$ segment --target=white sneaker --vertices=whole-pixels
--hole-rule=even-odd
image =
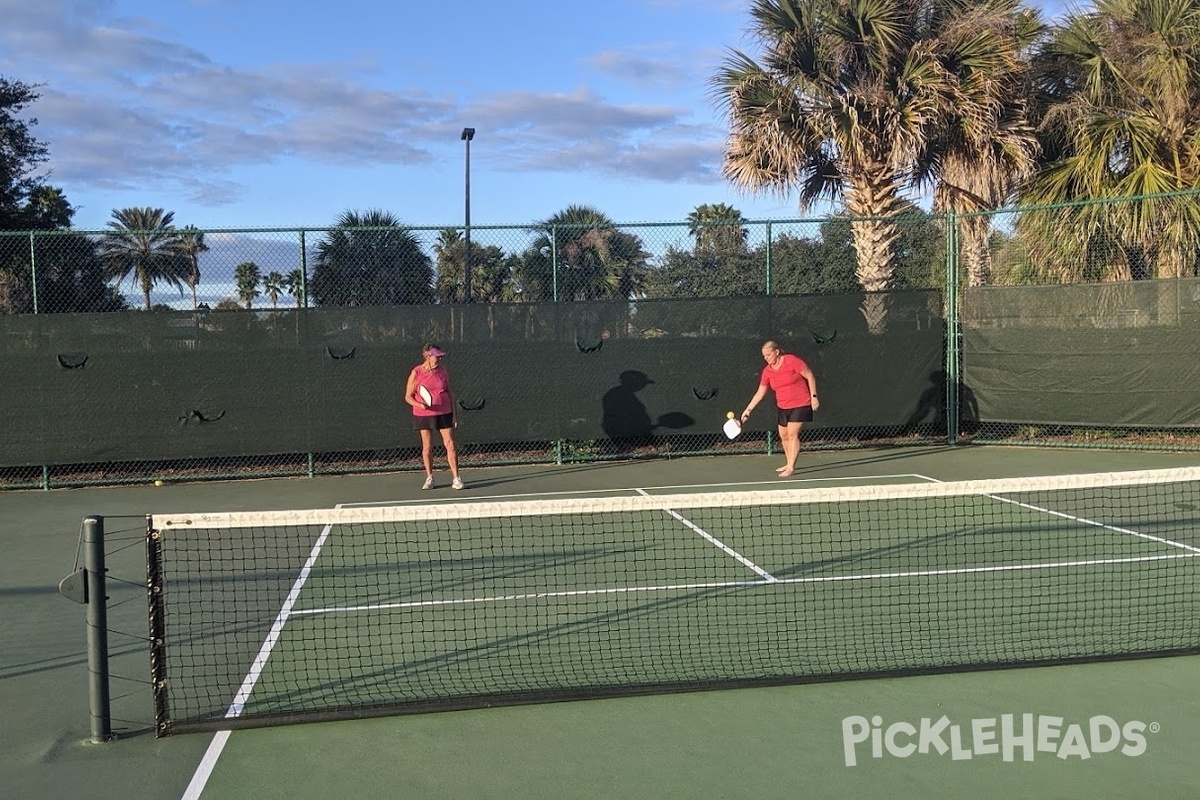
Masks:
[[[425,480],[422,486],[422,490],[431,490],[434,486],[434,479],[432,476],[428,476]]]
[[[452,482],[452,488],[458,490],[464,489],[465,486],[461,478],[455,477]]]

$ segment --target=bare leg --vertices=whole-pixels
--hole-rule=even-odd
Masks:
[[[450,427],[440,430],[443,444],[446,450],[449,468],[453,477],[458,479],[459,475],[458,460],[455,442],[453,438],[453,431]]]
[[[427,477],[432,477],[432,434],[430,430],[421,428],[420,433],[422,448],[422,459],[425,471]]]
[[[785,425],[777,425],[777,430],[779,437],[780,444],[784,451],[785,463],[775,469],[776,474],[780,474],[791,469],[791,462],[788,454],[787,443],[787,429]]]
[[[784,468],[777,473],[782,477],[787,477],[793,474],[800,451],[800,431],[803,423],[793,422],[778,428],[781,441],[787,462]]]

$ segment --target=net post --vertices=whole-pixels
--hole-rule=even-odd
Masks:
[[[83,523],[84,566],[86,571],[86,611],[89,689],[90,733],[93,744],[112,740],[108,660],[106,574],[104,544],[104,525],[102,516],[88,516]]]
[[[148,516],[146,542],[147,574],[147,592],[149,619],[149,636],[151,651],[151,680],[155,719],[155,736],[163,736],[170,732],[170,718],[166,676],[165,627],[162,586],[161,563],[161,532],[155,529],[152,518]]]

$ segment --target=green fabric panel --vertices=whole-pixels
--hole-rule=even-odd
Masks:
[[[412,446],[405,438],[404,429],[410,428],[408,408],[401,400],[408,364],[393,346],[358,344],[351,347],[325,346],[309,346],[301,353],[293,354],[297,374],[304,375],[305,385],[298,389],[308,397],[309,417],[302,421],[309,427],[304,449],[295,452],[331,452]]]
[[[975,287],[963,291],[963,383],[966,396],[978,407],[979,418],[985,422],[1134,427],[1187,427],[1200,425],[1200,278],[1065,286]]]
[[[1146,427],[1200,426],[1200,330],[1148,329],[1116,331],[1006,330],[965,332],[964,339],[964,386],[974,395],[981,421],[990,422]]]
[[[303,373],[289,368],[289,354],[253,351],[235,355],[220,353],[102,353],[90,355],[85,368],[61,372],[43,363],[48,431],[43,452],[49,463],[258,454],[265,452],[304,452],[306,447],[306,387]]]
[[[557,336],[510,346],[489,342],[453,345],[447,361],[461,401],[480,410],[460,412],[459,441],[483,443],[550,439],[640,439],[664,432],[710,434],[718,432],[728,410],[740,412],[756,390],[762,367],[761,342],[770,337],[805,359],[816,373],[824,406],[812,427],[843,428],[904,425],[933,419],[942,399],[943,331],[939,294],[895,293],[889,311],[889,325],[883,334],[868,333],[860,309],[861,295],[641,301],[627,318],[612,312],[623,304],[564,304],[548,309],[560,315],[531,329],[545,332],[553,325]],[[748,427],[752,430],[771,430],[776,423],[770,399],[757,410]],[[629,326],[637,336],[618,335]]]
[[[561,438],[563,396],[565,392],[562,368],[563,356],[576,349],[574,344],[536,341],[523,344],[501,341],[493,342],[447,344],[448,355],[445,361],[458,404],[459,424],[457,440],[464,443],[547,442]],[[404,381],[408,370],[420,361],[414,357],[399,378]],[[568,375],[565,382],[573,382],[577,376]],[[411,432],[407,435],[415,442],[416,434]]]
[[[42,387],[44,376],[42,368],[44,359],[32,354],[0,353],[0,367],[6,378],[0,382],[0,411],[3,415],[3,445],[0,449],[0,463],[11,466],[39,465],[49,463],[45,457],[44,438],[46,434],[46,407]],[[61,370],[56,361],[52,361],[53,368]]]
[[[813,425],[838,428],[905,424],[918,413],[942,362],[942,323],[932,312],[941,304],[936,293],[898,293],[892,297],[886,333],[868,333],[860,309],[861,295],[622,302],[240,312],[0,316],[0,368],[19,377],[0,389],[11,431],[2,456],[7,466],[384,449],[416,445],[410,412],[401,397],[408,370],[419,362],[422,342],[436,341],[449,351],[447,362],[459,402],[461,444],[600,439],[638,440],[659,433],[716,433],[729,410],[740,411],[757,387],[763,341],[771,337],[806,359],[818,375],[824,407]],[[773,428],[774,417],[767,402],[751,421],[753,429]]]

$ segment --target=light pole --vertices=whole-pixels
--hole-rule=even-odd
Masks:
[[[467,303],[471,303],[471,241],[470,218],[470,144],[475,134],[475,129],[468,127],[462,130],[461,138],[465,143],[465,248],[464,298]]]

